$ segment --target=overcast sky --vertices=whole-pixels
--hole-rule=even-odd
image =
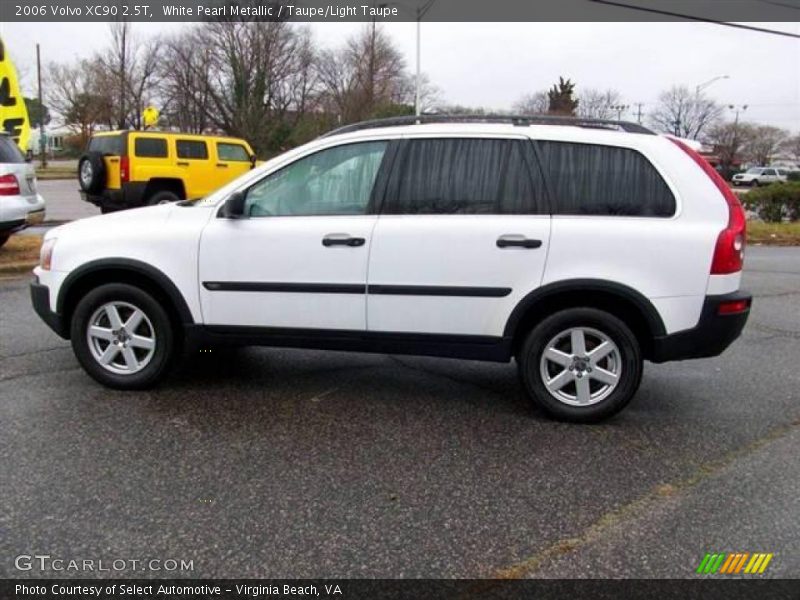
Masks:
[[[730,79],[714,82],[705,92],[721,104],[749,105],[744,118],[800,132],[800,40],[702,23],[422,23],[422,69],[440,89],[443,103],[507,109],[522,95],[549,87],[561,76],[570,77],[580,88],[618,89],[627,104],[644,103],[643,112],[651,111],[660,92],[674,84],[683,84],[692,88],[719,75],[730,75]],[[35,82],[35,43],[41,43],[43,63],[89,56],[108,42],[108,24],[54,23],[0,23],[0,33],[12,57],[25,75],[24,88],[32,95]],[[360,23],[311,24],[319,44],[333,47],[361,27]],[[415,63],[415,22],[384,25],[405,56],[412,71]],[[136,23],[133,28],[141,35],[167,34],[192,25],[160,23]],[[758,26],[800,33],[800,23],[764,24]]]

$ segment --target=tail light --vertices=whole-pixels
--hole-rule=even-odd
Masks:
[[[8,174],[0,176],[0,196],[5,196],[18,195],[21,193],[19,183],[15,175],[13,174]]]
[[[746,229],[746,218],[745,213],[737,197],[717,171],[698,153],[676,138],[669,138],[698,164],[714,183],[725,199],[729,209],[729,217],[727,226],[719,233],[714,253],[711,268],[711,275],[728,274],[742,271],[744,257]]]
[[[130,181],[129,156],[122,156],[120,160],[120,179],[122,184],[126,183]]]

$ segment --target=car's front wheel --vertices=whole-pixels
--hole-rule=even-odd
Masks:
[[[529,333],[517,355],[522,381],[534,404],[556,419],[574,422],[594,422],[607,418],[621,410],[629,403],[639,386],[642,373],[642,357],[638,341],[628,326],[618,318],[604,311],[591,308],[574,308],[560,311],[543,320]]]
[[[71,340],[74,352],[80,363],[89,375],[102,384],[119,389],[142,389],[152,386],[162,378],[169,366],[174,353],[175,335],[168,315],[164,309],[150,294],[139,288],[128,284],[108,284],[93,289],[80,300],[75,309],[71,323]]]

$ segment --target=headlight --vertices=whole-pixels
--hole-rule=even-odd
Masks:
[[[48,271],[51,269],[52,257],[57,238],[51,238],[44,241],[40,251],[40,267],[44,270]]]

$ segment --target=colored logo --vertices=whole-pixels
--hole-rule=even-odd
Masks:
[[[700,564],[697,568],[696,573],[701,574],[763,574],[773,557],[773,553],[752,553],[744,552],[742,553],[706,553]]]

